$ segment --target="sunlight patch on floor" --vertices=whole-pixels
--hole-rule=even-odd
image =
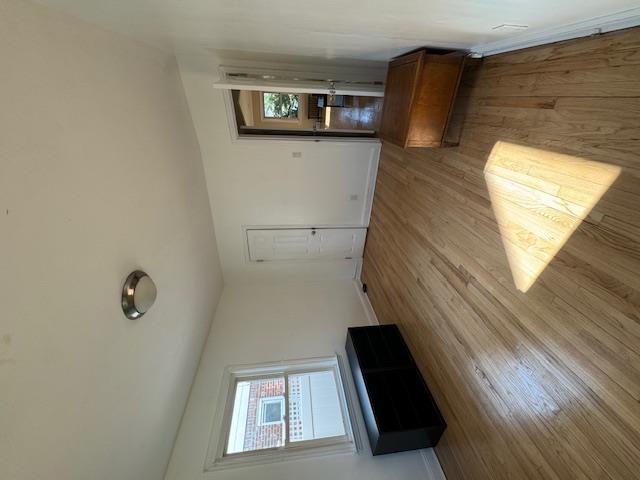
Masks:
[[[530,147],[499,141],[494,145],[484,170],[485,179],[509,264],[516,288],[523,292],[527,291],[585,218],[590,215],[593,208],[617,178],[620,173],[620,167]]]

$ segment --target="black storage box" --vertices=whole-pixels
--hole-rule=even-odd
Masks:
[[[435,446],[446,428],[446,424],[397,326],[392,324],[376,326],[348,328],[346,349],[350,366],[358,394],[373,455],[426,448]]]

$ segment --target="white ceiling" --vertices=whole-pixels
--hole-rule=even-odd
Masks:
[[[494,32],[491,28],[503,24],[523,24],[529,26],[527,33],[568,24],[638,7],[638,0],[330,0],[314,2],[297,0],[37,0],[42,4],[58,9],[91,22],[167,49],[192,50],[202,48],[324,57],[328,59],[341,58],[355,58],[371,60],[384,60],[418,46],[439,46],[467,48],[521,34],[521,32]]]

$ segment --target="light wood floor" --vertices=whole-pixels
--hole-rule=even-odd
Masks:
[[[363,271],[370,299],[381,323],[398,322],[449,425],[436,451],[448,479],[505,479],[640,478],[640,28],[492,57],[466,71],[456,111],[457,126],[462,130],[459,148],[403,150],[386,143],[383,147]]]

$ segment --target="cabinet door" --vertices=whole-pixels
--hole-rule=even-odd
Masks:
[[[366,228],[295,228],[291,229],[247,229],[247,238],[250,261],[272,261],[324,259],[326,260],[352,258],[361,258],[363,254],[366,232]]]
[[[464,57],[458,54],[454,55],[425,55],[423,68],[419,78],[414,99],[406,146],[411,147],[437,147],[441,146],[455,99],[463,67]]]
[[[382,121],[380,132],[380,136],[385,140],[400,146],[404,147],[406,143],[412,105],[419,76],[422,70],[424,52],[420,51],[394,60],[389,64],[385,88]]]

